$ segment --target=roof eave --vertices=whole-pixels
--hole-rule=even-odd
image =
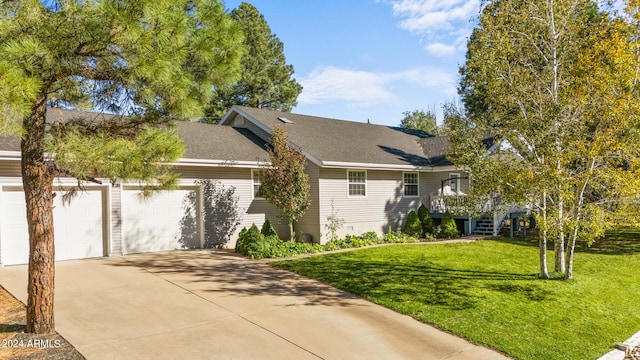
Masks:
[[[412,165],[390,164],[366,163],[350,162],[328,161],[322,161],[321,166],[325,168],[340,168],[347,169],[352,168],[374,170],[408,171],[431,172],[456,171],[463,170],[458,167],[452,165],[440,166],[420,166]]]

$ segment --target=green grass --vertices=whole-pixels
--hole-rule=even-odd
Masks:
[[[538,279],[538,251],[534,238],[514,241],[509,239],[489,240],[461,244],[417,245],[387,246],[276,263],[275,265],[324,282],[353,293],[371,301],[500,351],[520,359],[594,359],[609,351],[617,342],[623,341],[640,329],[640,233],[628,230],[610,234],[608,239],[589,248],[581,247],[575,257],[573,281]],[[549,265],[553,267],[553,254],[550,252]]]

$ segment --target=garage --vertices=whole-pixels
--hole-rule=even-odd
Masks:
[[[83,258],[100,257],[105,255],[106,232],[105,227],[107,216],[107,187],[87,187],[86,191],[82,192],[68,204],[64,204],[62,200],[63,190],[57,187],[53,211],[54,217],[55,257],[57,261]],[[26,208],[24,194],[21,186],[2,186],[0,210],[2,213],[0,227],[0,261],[3,265],[28,264],[29,248],[28,228],[26,218]]]
[[[181,188],[169,191],[165,190],[155,191],[148,197],[142,196],[140,187],[124,186],[122,194],[122,218],[123,252],[126,254],[201,247],[201,223],[199,213],[198,187],[194,186]]]

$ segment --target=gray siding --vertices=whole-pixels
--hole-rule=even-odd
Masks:
[[[21,177],[21,163],[18,159],[17,161],[0,161],[0,173],[2,177]],[[18,179],[20,184],[22,179]]]
[[[307,162],[306,170],[309,176],[310,186],[310,205],[301,219],[295,224],[295,231],[302,237],[310,240],[314,242],[321,242],[322,238],[320,223],[320,197],[319,184],[320,168],[316,165],[308,161]]]
[[[374,231],[380,235],[390,230],[394,231],[402,228],[408,211],[417,210],[421,203],[428,207],[431,195],[438,192],[440,188],[441,180],[449,178],[449,172],[436,173],[426,172],[419,173],[419,197],[403,197],[403,171],[393,171],[367,170],[367,192],[365,197],[348,197],[347,169],[323,169],[319,172],[319,218],[322,243],[326,243],[328,239],[328,232],[325,227],[328,223],[327,218],[332,212],[332,199],[335,215],[344,220],[344,224],[338,232],[338,236],[343,236],[347,234],[361,234],[367,231]],[[462,192],[468,190],[468,180],[460,180]],[[459,171],[461,177],[467,175]]]
[[[235,187],[234,195],[239,199],[238,204],[241,214],[240,224],[226,246],[229,248],[234,248],[237,237],[240,231],[244,227],[249,228],[254,223],[260,228],[267,218],[272,223],[279,236],[286,239],[289,235],[288,227],[286,221],[282,221],[282,216],[280,211],[274,206],[265,200],[253,198],[253,187],[251,169],[247,168],[221,167],[199,167],[195,166],[189,167],[182,166],[177,168],[182,176],[181,185],[193,185],[196,180],[209,180],[216,181],[224,188]]]

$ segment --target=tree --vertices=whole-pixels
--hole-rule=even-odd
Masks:
[[[497,193],[507,202],[534,205],[540,230],[540,276],[549,278],[546,262],[547,239],[553,239],[556,263],[554,269],[567,278],[573,277],[573,258],[577,239],[590,243],[603,234],[622,211],[632,210],[635,198],[633,191],[638,187],[638,131],[639,109],[637,100],[638,49],[635,43],[638,32],[629,22],[600,10],[595,2],[584,0],[506,1],[487,1],[482,11],[479,24],[469,39],[466,63],[461,69],[460,93],[465,107],[464,113],[449,107],[449,112],[456,114],[447,118],[453,148],[449,158],[458,165],[468,166],[474,177],[474,193],[486,196]],[[486,150],[475,140],[485,134],[492,134],[499,143],[507,144],[491,156],[485,156]]]
[[[232,105],[241,105],[289,112],[297,103],[297,98],[303,87],[293,78],[294,70],[293,65],[287,65],[284,53],[284,45],[271,31],[263,15],[251,4],[243,2],[231,12],[231,16],[241,27],[245,36],[245,45],[247,52],[242,59],[241,78],[231,86],[221,87],[216,88],[216,94],[207,111],[207,122],[216,122],[225,114]]]
[[[147,189],[171,186],[177,178],[163,162],[174,160],[182,154],[182,144],[168,126],[172,119],[186,119],[200,114],[211,95],[213,86],[220,86],[236,77],[241,56],[241,33],[219,2],[206,0],[70,1],[27,1],[4,1],[0,3],[0,126],[4,132],[21,136],[22,175],[26,201],[30,247],[27,314],[27,332],[46,334],[54,331],[53,303],[54,295],[53,180],[57,176],[74,177],[81,183],[101,177],[115,179],[137,179],[148,185]],[[48,124],[46,116],[47,105],[55,103],[59,106],[100,109],[132,116],[105,116],[101,119],[74,119],[66,123]]]
[[[436,116],[434,111],[415,110],[411,112],[407,111],[403,112],[404,117],[401,121],[400,126],[402,128],[408,129],[421,130],[429,134],[434,135],[439,135],[439,129],[437,125]]]
[[[285,130],[281,127],[274,127],[272,134],[272,139],[273,149],[269,151],[270,159],[270,165],[263,168],[263,177],[262,188],[266,199],[280,209],[285,216],[288,222],[291,236],[294,237],[294,232],[293,223],[303,216],[310,203],[310,189],[309,176],[305,171],[306,157],[299,151],[293,148],[288,142],[288,136]]]

